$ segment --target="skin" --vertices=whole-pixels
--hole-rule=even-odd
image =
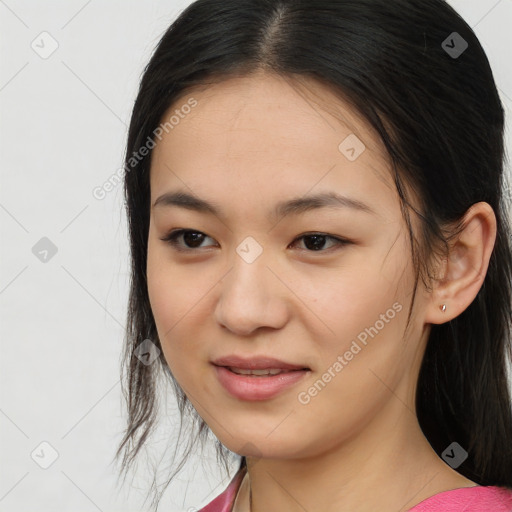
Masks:
[[[169,114],[192,96],[199,102],[153,149],[150,180],[152,205],[161,194],[178,189],[217,203],[223,214],[218,216],[175,207],[152,206],[148,242],[147,278],[151,305],[166,361],[182,389],[216,436],[229,449],[247,457],[249,470],[238,494],[235,511],[248,511],[252,492],[252,512],[275,510],[322,512],[404,511],[438,492],[477,485],[452,469],[435,453],[421,431],[415,413],[414,398],[420,364],[432,323],[443,323],[459,315],[472,302],[483,282],[496,234],[496,219],[488,203],[477,203],[466,214],[467,227],[452,244],[449,256],[435,259],[436,282],[430,291],[419,283],[409,329],[404,333],[415,281],[407,232],[384,149],[377,136],[347,104],[317,82],[301,91],[282,78],[261,72],[191,91],[169,109]],[[219,384],[211,360],[230,354],[248,356],[265,354],[312,369],[304,380],[269,400],[247,402],[233,397]],[[374,214],[349,208],[325,208],[279,218],[266,216],[278,201],[321,191],[335,191],[366,203]],[[364,330],[373,325],[396,302],[404,306],[307,405],[299,403],[298,394],[312,386]],[[190,252],[179,252],[161,239],[170,231],[181,228],[206,234]],[[337,147],[352,132],[367,146],[355,161],[349,161]],[[264,250],[250,265],[235,250],[250,235]],[[328,237],[318,252],[300,236],[313,232],[348,239],[352,243],[340,246]],[[342,121],[319,106],[336,105]],[[181,236],[178,244],[188,247]]]

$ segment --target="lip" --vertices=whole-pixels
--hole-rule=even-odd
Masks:
[[[311,370],[300,370],[290,371],[286,373],[270,376],[258,376],[240,375],[233,372],[226,367],[214,365],[217,377],[222,386],[233,396],[239,399],[249,401],[258,401],[267,400],[273,397],[302,380]]]
[[[246,358],[234,355],[223,357],[213,361],[213,365],[224,367],[232,367],[244,369],[268,369],[270,368],[286,370],[296,370],[309,369],[304,365],[288,363],[268,356],[261,356]]]

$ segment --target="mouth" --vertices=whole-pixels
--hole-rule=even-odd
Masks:
[[[290,370],[278,368],[258,369],[252,369],[240,368],[228,366],[229,367],[224,367],[233,373],[240,375],[243,375],[257,377],[265,377],[279,375],[285,373],[289,373],[299,371],[307,371],[310,369],[308,368],[294,369]]]
[[[290,390],[304,380],[311,372],[310,368],[297,365],[292,365],[285,363],[273,363],[266,367],[261,359],[233,365],[224,365],[213,363],[213,367],[218,381],[224,389],[232,397],[245,401],[260,401],[272,399],[286,390]],[[282,368],[283,365],[296,366],[291,368]],[[249,368],[245,366],[261,366],[257,368]]]

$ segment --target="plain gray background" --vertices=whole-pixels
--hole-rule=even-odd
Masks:
[[[16,0],[0,0],[1,67],[0,72],[0,116],[1,182],[0,195],[1,263],[0,267],[1,341],[0,380],[0,512],[35,510],[40,512],[60,510],[118,512],[149,510],[143,500],[152,475],[149,467],[140,464],[136,479],[116,488],[117,476],[111,461],[124,425],[119,371],[128,289],[128,239],[121,184],[99,201],[92,193],[122,167],[127,127],[142,70],[163,32],[189,1],[82,0],[43,2]],[[452,4],[475,30],[489,58],[507,115],[507,149],[512,148],[511,119],[512,109],[512,0],[451,0]],[[201,460],[197,455],[165,494],[160,511],[196,511],[222,491],[228,481],[216,466],[211,449]],[[169,394],[165,423],[150,451],[159,460],[166,445],[172,447],[173,398]],[[162,463],[159,483],[165,480],[166,455]],[[46,250],[46,262],[35,256]]]

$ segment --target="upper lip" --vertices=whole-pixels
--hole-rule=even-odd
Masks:
[[[213,364],[219,366],[232,367],[236,368],[253,370],[262,369],[272,369],[295,370],[310,369],[303,365],[292,364],[271,357],[261,356],[246,358],[234,355],[231,355],[219,358],[213,361]]]

